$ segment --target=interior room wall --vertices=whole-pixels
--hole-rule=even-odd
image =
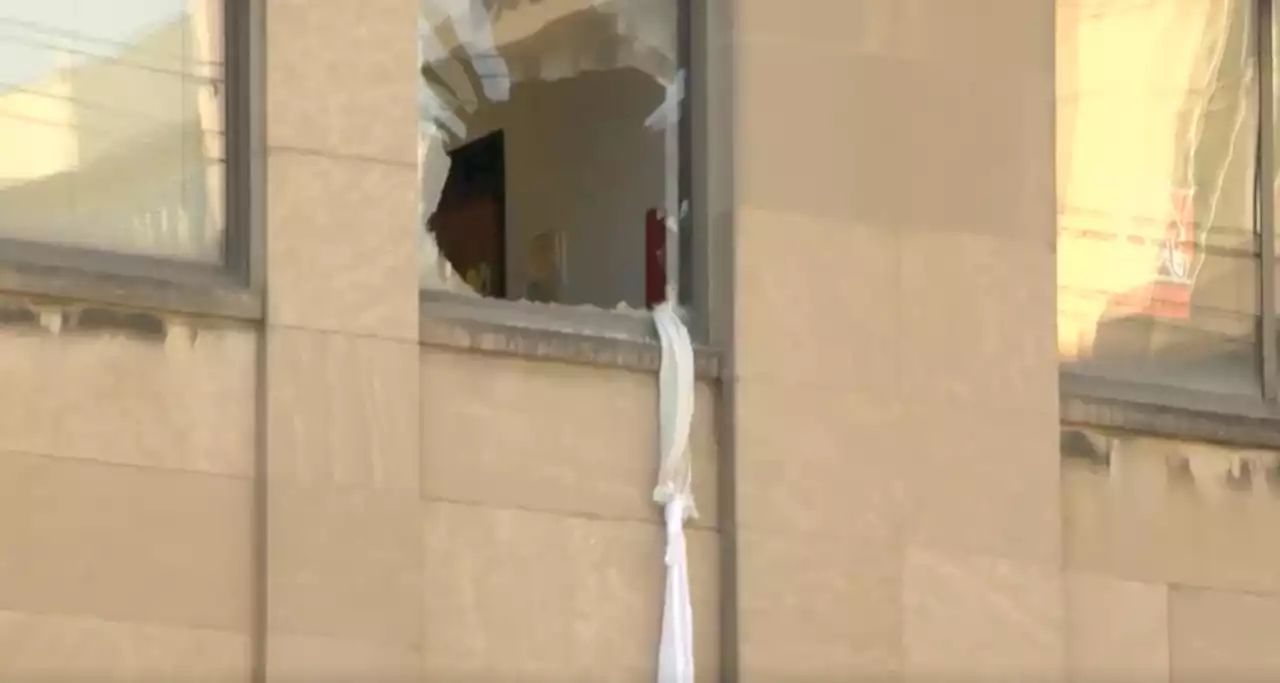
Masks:
[[[515,84],[507,102],[482,106],[473,117],[466,139],[472,140],[499,129],[505,131],[506,153],[508,295],[522,298],[527,282],[526,254],[531,239],[543,231],[562,230],[567,246],[561,300],[612,308],[624,301],[633,306],[644,305],[644,231],[646,210],[663,206],[664,133],[644,128],[643,121],[662,102],[663,90],[654,78],[631,68],[590,72],[557,81],[528,81]]]

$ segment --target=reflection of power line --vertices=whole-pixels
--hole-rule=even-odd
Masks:
[[[76,131],[83,130],[113,134],[119,131],[105,126],[100,126],[78,122],[69,122],[43,118],[10,112],[0,111],[0,119],[6,119],[25,122],[30,124]],[[210,129],[200,128],[197,134],[207,135],[225,136],[225,131],[221,129]]]
[[[165,120],[160,116],[134,111],[95,102],[72,96],[44,92],[27,88],[20,85],[6,82],[0,82],[0,95],[16,92],[35,97],[67,102],[74,105],[147,120]]]
[[[34,125],[71,130],[91,130],[103,132],[110,130],[104,127],[65,122],[21,114],[6,112],[0,112],[0,119],[6,119],[23,122]]]
[[[122,41],[104,38],[72,30],[9,17],[0,17],[0,24],[7,24],[24,27],[38,33],[66,38],[72,40],[119,46],[134,49],[138,48],[137,44]],[[221,65],[222,62],[214,60],[193,60],[195,64],[212,65]],[[153,54],[166,54],[157,50]]]
[[[1111,0],[1107,2],[1083,2],[1077,0],[1073,2],[1063,2],[1061,5],[1075,12],[1083,19],[1089,19],[1110,18],[1116,15],[1150,9],[1150,0]]]
[[[213,83],[219,83],[223,80],[217,77],[198,74],[176,69],[171,69],[134,62],[104,54],[70,48],[54,43],[50,43],[14,36],[0,36],[0,42],[10,42],[40,49],[69,53],[92,58],[120,66],[158,74]]]

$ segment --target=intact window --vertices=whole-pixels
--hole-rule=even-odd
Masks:
[[[220,265],[227,259],[227,75],[224,0],[0,0],[0,239]]]
[[[644,309],[677,290],[682,301],[689,301],[691,279],[687,100],[684,96],[688,10],[685,0],[424,0],[420,23],[420,157],[423,288],[468,296],[614,308]]]
[[[1104,0],[1059,0],[1057,6],[1058,349],[1064,372],[1102,379],[1191,390],[1215,395],[1262,396],[1264,380],[1260,335],[1262,308],[1262,269],[1272,264],[1261,252],[1271,221],[1259,211],[1260,102],[1267,84],[1260,77],[1259,5],[1253,0],[1204,2]]]

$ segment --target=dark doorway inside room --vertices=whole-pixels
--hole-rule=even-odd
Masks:
[[[474,290],[487,297],[505,298],[507,293],[506,270],[506,220],[505,143],[502,131],[498,131],[460,146],[450,153],[451,164],[436,211],[428,220],[428,228],[434,235],[440,251]]]

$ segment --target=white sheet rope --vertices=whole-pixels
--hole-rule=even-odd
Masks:
[[[666,537],[665,563],[667,574],[658,664],[658,683],[694,683],[693,622],[684,526],[686,520],[697,516],[692,489],[692,465],[688,446],[694,408],[694,354],[688,331],[670,301],[655,307],[653,312],[654,322],[661,341],[661,357],[659,383],[660,412],[659,417],[660,461],[658,482],[653,494],[655,502],[664,506]]]

